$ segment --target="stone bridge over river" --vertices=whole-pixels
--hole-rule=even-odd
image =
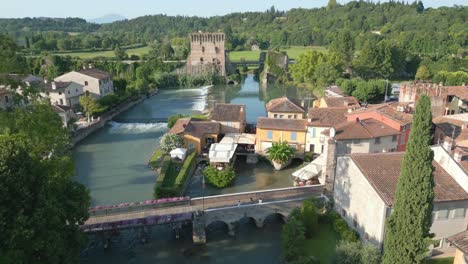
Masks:
[[[275,214],[279,215],[286,221],[289,214],[294,208],[299,207],[302,201],[313,196],[318,197],[323,194],[323,185],[286,188],[252,192],[238,193],[191,199],[187,197],[179,198],[170,198],[166,202],[146,203],[123,204],[123,206],[106,207],[90,210],[90,217],[81,228],[87,233],[101,235],[106,238],[122,229],[134,229],[146,233],[145,229],[154,225],[169,224],[176,228],[184,224],[193,223],[193,238],[195,243],[206,243],[205,228],[215,222],[224,222],[228,227],[229,233],[233,235],[238,222],[245,217],[253,219],[257,227],[262,227],[266,218]]]

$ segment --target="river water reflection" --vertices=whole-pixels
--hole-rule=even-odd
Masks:
[[[247,123],[255,123],[258,116],[265,116],[265,105],[267,101],[283,96],[302,98],[308,97],[296,87],[278,86],[262,88],[252,75],[248,75],[239,86],[221,86],[184,89],[162,90],[156,95],[115,118],[113,122],[75,146],[74,153],[77,180],[85,185],[90,189],[93,205],[118,204],[118,203],[151,199],[156,175],[147,166],[147,161],[158,144],[160,138],[167,130],[166,124],[159,121],[175,113],[190,114],[200,114],[218,102],[246,104]],[[176,240],[170,230],[163,228],[154,228],[151,243],[141,246],[134,244],[131,232],[125,232],[114,244],[113,249],[105,252],[98,246],[86,253],[83,262],[88,263],[261,263],[274,263],[280,256],[280,221],[272,221],[271,226],[258,230],[248,223],[241,225],[240,230],[235,238],[227,237],[226,233],[216,227],[208,231],[208,245],[194,251],[191,244],[190,229],[180,240]],[[291,186],[290,174],[298,164],[280,172],[275,172],[270,164],[264,161],[256,165],[249,165],[241,160],[236,169],[238,174],[235,186],[222,190],[207,187],[205,195],[250,191]],[[193,177],[188,192],[189,196],[201,196],[201,176]],[[250,235],[255,228],[255,236]]]

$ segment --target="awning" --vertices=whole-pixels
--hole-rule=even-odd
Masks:
[[[302,180],[309,180],[316,176],[320,174],[322,170],[324,160],[323,155],[321,155],[318,157],[313,161],[304,167],[292,173],[293,176]]]
[[[227,133],[221,141],[220,143],[225,144],[235,143],[238,144],[245,144],[254,145],[255,143],[255,134],[241,133]]]
[[[237,147],[237,144],[232,143],[230,144],[216,143],[211,145],[209,153],[209,158],[210,162],[215,163],[229,163],[234,155]]]

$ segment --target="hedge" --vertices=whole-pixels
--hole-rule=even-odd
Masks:
[[[154,198],[174,197],[182,194],[184,186],[192,169],[196,164],[196,152],[193,152],[188,155],[183,164],[182,167],[177,175],[173,185],[169,187],[164,185],[164,182],[169,178],[166,178],[171,171],[170,169],[174,164],[169,156],[164,157],[162,166],[160,174],[157,179],[154,190]]]

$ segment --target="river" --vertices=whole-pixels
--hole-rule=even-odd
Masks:
[[[265,105],[268,100],[286,95],[291,97],[304,98],[302,91],[294,87],[280,86],[261,87],[251,74],[236,86],[220,86],[185,89],[162,89],[159,93],[115,118],[113,122],[90,136],[77,145],[74,150],[77,180],[90,189],[93,205],[103,205],[151,199],[156,175],[147,166],[147,161],[156,147],[161,136],[168,130],[166,124],[157,121],[176,113],[189,114],[200,114],[217,102],[246,104],[247,123],[255,123],[258,116],[265,116]],[[177,240],[171,230],[163,227],[152,228],[152,241],[144,245],[136,244],[132,232],[125,232],[114,241],[111,249],[105,251],[98,245],[85,252],[82,263],[239,263],[276,263],[280,256],[280,236],[281,220],[273,219],[262,229],[257,229],[254,224],[247,221],[240,226],[235,238],[228,237],[224,229],[211,226],[208,230],[208,244],[196,249],[191,242],[190,230],[185,230],[181,238]],[[299,165],[294,163],[291,168],[276,173],[268,162],[261,162],[255,166],[240,162],[236,168],[238,176],[235,185],[223,190],[207,188],[205,195],[258,190],[291,186],[290,174]],[[201,195],[200,177],[193,177],[187,194],[194,197]]]

